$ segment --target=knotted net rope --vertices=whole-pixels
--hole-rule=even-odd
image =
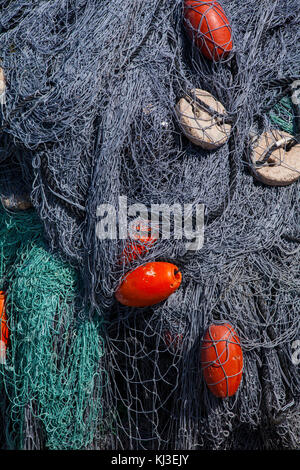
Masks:
[[[8,319],[9,337],[5,361],[1,361],[0,370],[1,448],[8,449],[36,450],[43,449],[92,449],[104,447],[109,439],[113,429],[103,422],[103,391],[107,382],[102,360],[104,352],[103,335],[103,322],[99,316],[93,318],[83,305],[78,272],[58,256],[51,254],[44,240],[42,228],[37,216],[33,211],[17,214],[8,213],[1,208],[0,214],[1,226],[0,240],[1,254],[1,285],[6,294],[6,311]]]
[[[86,299],[107,322],[104,359],[108,380],[102,400],[113,411],[115,432],[107,447],[131,449],[164,449],[295,448],[299,443],[299,367],[291,361],[293,343],[299,336],[299,182],[285,187],[269,187],[253,179],[250,137],[272,129],[282,129],[282,123],[272,121],[272,110],[282,98],[282,83],[298,80],[300,68],[299,37],[299,2],[279,0],[221,0],[231,25],[234,43],[233,54],[218,62],[206,60],[185,35],[182,18],[183,4],[181,0],[117,1],[27,1],[1,3],[1,64],[8,82],[2,114],[4,149],[13,144],[19,151],[17,163],[21,171],[14,184],[31,186],[31,198],[44,227],[47,240],[52,250],[57,250],[80,270]],[[147,253],[131,262],[130,270],[147,261],[170,260],[180,267],[183,277],[181,288],[162,304],[142,310],[123,307],[116,303],[114,293],[122,276],[129,268],[121,259],[126,240],[99,240],[96,233],[98,205],[105,203],[117,208],[120,196],[126,195],[128,204],[205,204],[205,240],[202,250],[188,253],[183,240],[159,239]],[[244,370],[242,383],[237,395],[227,400],[219,400],[209,393],[201,375],[199,355],[202,335],[211,322],[230,322],[239,334],[244,353]],[[179,99],[193,88],[206,90],[222,103],[232,121],[229,141],[215,151],[207,151],[195,146],[181,133],[175,109]],[[63,336],[58,340],[61,348],[65,340]]]

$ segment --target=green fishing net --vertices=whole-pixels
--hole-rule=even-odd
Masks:
[[[81,283],[76,270],[57,256],[50,253],[42,235],[42,229],[37,217],[33,211],[12,214],[0,209],[1,288],[7,293],[6,306],[10,335],[5,364],[0,365],[0,397],[2,420],[0,435],[2,448],[17,449],[84,449],[101,447],[101,443],[105,437],[105,430],[102,424],[102,393],[106,380],[106,375],[101,363],[104,352],[102,330],[104,325],[99,315],[93,316],[83,308]]]
[[[287,96],[282,98],[278,104],[276,104],[270,113],[270,118],[272,122],[282,130],[292,135],[294,135],[297,133],[295,115],[292,104],[291,99]]]

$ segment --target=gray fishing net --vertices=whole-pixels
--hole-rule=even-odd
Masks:
[[[17,188],[31,188],[31,201],[42,221],[50,248],[59,252],[80,271],[87,301],[106,321],[104,365],[107,383],[102,395],[103,409],[102,421],[110,423],[105,449],[271,449],[299,447],[299,366],[292,362],[293,342],[299,338],[300,285],[299,266],[299,181],[283,187],[266,185],[255,177],[256,166],[252,159],[253,139],[275,128],[281,135],[267,143],[271,147],[285,132],[279,120],[286,122],[276,107],[282,98],[290,99],[292,85],[300,76],[299,29],[300,6],[298,0],[221,0],[232,28],[234,51],[217,62],[204,58],[185,33],[182,0],[124,0],[24,1],[1,1],[0,56],[6,82],[5,102],[2,106],[1,164],[5,181]],[[188,251],[184,240],[160,238],[145,252],[126,263],[123,254],[127,239],[100,240],[97,234],[100,204],[110,204],[118,210],[121,196],[127,196],[127,204],[204,204],[205,243],[199,251]],[[207,388],[201,372],[200,355],[201,339],[209,324],[224,321],[231,323],[239,335],[244,355],[243,381],[236,395],[223,400],[213,396]],[[181,287],[164,302],[149,308],[137,309],[123,306],[116,302],[114,293],[124,273],[148,261],[170,261],[182,271]],[[177,106],[182,97],[192,104],[196,116],[193,127],[197,128],[199,119],[208,120],[202,134],[210,139],[211,116],[219,122],[225,138],[217,148],[204,149],[187,139]],[[224,107],[208,108],[204,98],[208,91]],[[297,138],[297,106],[292,106],[290,127],[296,125],[292,135]],[[289,140],[284,144],[282,160],[286,157],[297,141]],[[31,440],[40,443],[39,428],[31,423]],[[269,163],[263,153],[258,166]],[[195,105],[196,90],[202,90]],[[99,448],[96,437],[93,446]]]

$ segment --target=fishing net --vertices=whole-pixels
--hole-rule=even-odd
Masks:
[[[296,118],[291,100],[287,95],[277,104],[273,108],[270,113],[271,122],[275,122],[273,123],[282,130],[290,134],[295,135],[297,132]]]
[[[2,228],[0,237],[1,253],[1,280],[6,292],[6,310],[9,321],[9,342],[4,363],[0,367],[0,378],[2,422],[1,431],[1,447],[7,449],[77,449],[101,448],[107,437],[104,431],[102,395],[106,380],[102,364],[104,348],[102,334],[102,322],[99,316],[93,319],[83,306],[80,282],[77,271],[59,258],[51,254],[44,241],[39,220],[33,212],[17,214],[10,214],[2,209],[0,215]]]
[[[299,37],[300,2],[279,0],[221,0],[232,30],[233,52],[217,61],[206,59],[185,32],[182,1],[154,0],[94,1],[27,1],[1,3],[1,62],[6,82],[5,103],[2,107],[3,168],[10,169],[14,186],[31,188],[31,200],[42,222],[49,246],[80,270],[84,298],[106,323],[103,367],[107,375],[101,403],[113,418],[111,438],[102,446],[115,449],[246,449],[296,448],[299,444],[299,367],[291,360],[294,342],[299,336],[299,181],[280,187],[262,183],[256,176],[262,168],[275,166],[268,154],[285,131],[292,135],[281,143],[279,160],[289,166],[288,158],[297,148],[299,112],[291,98],[300,70]],[[132,260],[123,255],[129,240],[118,236],[118,224],[109,226],[106,239],[100,237],[103,203],[112,216],[120,213],[125,202],[132,210],[129,221],[151,204],[157,217],[160,205],[204,205],[205,240],[201,250],[187,250],[186,240],[163,236]],[[200,367],[201,338],[210,323],[230,322],[240,338],[244,356],[243,381],[236,395],[223,400],[214,397],[206,387]],[[179,289],[163,303],[144,309],[126,308],[116,302],[114,293],[124,273],[147,261],[172,261],[182,272],[182,283]],[[202,90],[202,100],[193,105],[197,127],[200,121],[205,137],[214,124],[226,130],[224,143],[213,149],[205,149],[190,141],[184,132],[177,105],[182,98],[194,101],[196,90]],[[268,132],[273,136],[257,162],[253,160],[253,150],[258,137]],[[73,324],[68,308],[63,316],[66,335]],[[206,93],[210,93],[224,108],[207,106]],[[65,348],[66,336],[59,334],[57,348]],[[18,316],[26,306],[21,301],[14,309]],[[100,444],[91,424],[90,431],[95,438],[91,447]],[[90,365],[104,379],[95,359]],[[40,441],[41,431],[33,435],[34,446]],[[37,323],[34,328],[36,345],[40,340]],[[53,409],[49,404],[49,420],[55,422]],[[68,287],[60,298],[69,299],[71,294]],[[16,297],[17,280],[10,285]],[[25,414],[25,428],[32,420]],[[88,442],[80,434],[82,448]],[[14,161],[8,159],[13,148]],[[27,378],[35,373],[29,368]],[[63,438],[60,447],[68,446]]]

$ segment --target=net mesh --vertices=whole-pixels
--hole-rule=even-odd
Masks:
[[[9,341],[6,353],[6,359],[0,367],[1,410],[4,424],[1,439],[3,449],[78,449],[101,448],[109,435],[104,432],[102,395],[107,381],[102,362],[104,349],[102,329],[103,323],[99,316],[92,318],[83,306],[80,282],[77,271],[57,256],[50,253],[43,239],[41,226],[37,217],[33,212],[17,214],[8,213],[2,209],[0,214],[2,231],[0,236],[2,284],[6,292],[5,308],[7,313],[9,332]]]
[[[84,297],[98,317],[83,323],[82,330],[96,334],[98,318],[105,319],[105,352],[99,369],[98,358],[102,348],[78,336],[91,355],[88,371],[107,386],[97,389],[92,398],[110,414],[101,418],[104,428],[112,421],[110,437],[102,442],[93,424],[95,409],[79,385],[71,412],[85,413],[90,435],[86,437],[79,426],[76,441],[71,425],[66,439],[53,424],[60,413],[47,403],[46,435],[53,429],[53,447],[101,447],[117,449],[165,449],[296,448],[299,443],[299,368],[291,361],[293,341],[299,337],[299,181],[280,187],[261,183],[255,176],[252,139],[274,129],[297,136],[299,129],[290,127],[299,120],[298,106],[281,109],[283,99],[291,99],[291,85],[299,76],[299,2],[279,0],[225,0],[221,2],[232,29],[233,52],[217,61],[205,58],[195,43],[187,36],[183,22],[183,4],[182,0],[116,1],[23,1],[16,2],[1,1],[1,64],[6,80],[5,103],[2,108],[1,162],[6,181],[19,190],[26,186],[31,189],[31,200],[44,227],[47,244],[80,271]],[[123,256],[127,240],[99,240],[96,230],[98,205],[105,203],[118,208],[120,197],[126,195],[128,204],[205,204],[205,243],[201,250],[188,254],[183,240],[160,239],[130,261],[130,270],[147,261],[170,261],[181,268],[183,279],[180,288],[163,303],[147,309],[126,308],[115,302],[114,293],[129,264]],[[224,401],[212,396],[204,383],[200,365],[201,338],[210,323],[225,322],[232,324],[240,339],[244,356],[243,379],[237,395]],[[18,260],[10,283],[9,306],[15,296],[13,314],[29,327],[23,310],[32,312],[33,343],[49,353],[52,335],[53,313],[48,289],[43,300],[52,312],[45,324],[45,338],[41,338],[36,310],[31,308],[40,289],[44,262],[50,254],[36,245]],[[205,90],[225,108],[221,112],[211,109],[204,128],[231,126],[222,145],[208,150],[190,141],[183,132],[176,105],[183,98],[196,96],[190,90]],[[20,409],[25,429],[31,429],[32,445],[44,445],[38,418],[42,413],[37,397],[40,390],[39,380],[36,388],[29,388],[25,400],[18,396],[7,401],[12,423]],[[70,331],[74,331],[75,308],[68,306],[54,324],[58,332],[56,350],[75,351],[68,343]],[[27,383],[45,363],[43,354],[28,369],[17,354],[18,383]],[[26,283],[23,273],[28,269],[34,271],[35,287],[27,304],[16,293],[18,281],[24,290]],[[65,280],[59,286],[63,305],[79,292]],[[282,160],[299,148],[292,138],[281,145]],[[61,399],[58,406],[63,415],[65,401]],[[56,376],[64,375],[65,363]],[[38,253],[44,261],[33,262]]]

